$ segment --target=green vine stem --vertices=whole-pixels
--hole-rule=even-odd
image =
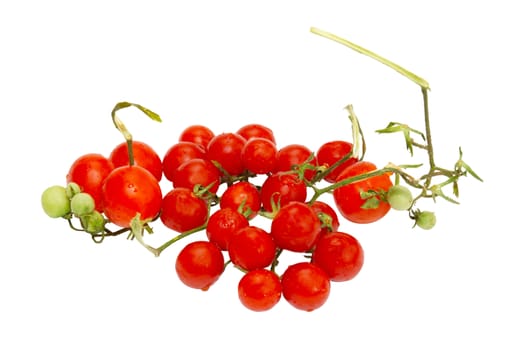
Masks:
[[[431,197],[434,199],[439,196],[453,203],[459,203],[443,193],[442,188],[452,183],[453,188],[453,192],[456,198],[459,194],[457,182],[460,177],[470,174],[479,181],[483,181],[462,159],[462,152],[460,147],[459,154],[459,159],[453,170],[449,170],[436,165],[431,133],[429,113],[428,92],[430,88],[429,84],[426,80],[393,62],[371,51],[333,34],[311,26],[310,31],[315,34],[334,41],[348,47],[357,52],[372,58],[398,72],[420,86],[423,98],[424,121],[425,127],[425,135],[418,131],[400,123],[390,123],[385,129],[377,130],[378,133],[403,132],[409,150],[413,155],[413,147],[421,148],[427,152],[429,164],[429,168],[428,173],[424,175],[419,179],[415,179],[404,171],[403,168],[416,167],[420,165],[399,167],[395,166],[389,167],[367,174],[372,176],[355,177],[356,181],[388,172],[392,172],[400,176],[410,185],[415,188],[421,189],[421,192],[415,200],[424,197]],[[314,194],[311,201],[315,200],[322,194],[326,192],[330,192],[342,184],[346,184],[354,182],[352,178],[319,190],[313,186]],[[439,184],[431,186],[432,179],[436,176],[444,176],[448,179]],[[411,138],[411,132],[420,135],[427,144],[423,144],[415,141]],[[354,128],[354,121],[355,117],[354,112],[350,108],[349,116],[353,125],[353,133],[360,128]],[[354,140],[357,141],[357,135],[353,135]],[[420,180],[426,181],[422,186]]]
[[[435,164],[434,155],[430,125],[429,111],[428,98],[428,92],[426,88],[422,87],[421,89],[423,97],[424,118],[425,126],[425,134],[427,144],[427,148],[426,148],[429,159],[430,170],[429,174],[433,172],[436,166]],[[429,185],[430,183],[430,175],[427,179],[428,183],[426,184]]]
[[[182,233],[174,237],[157,248],[154,248],[153,254],[154,253],[156,257],[157,256],[158,256],[167,248],[178,241],[192,234],[206,229],[207,223],[203,225],[195,228],[188,231]]]
[[[430,90],[429,83],[424,79],[409,71],[404,68],[377,54],[371,51],[353,43],[345,39],[333,34],[311,26],[310,31],[313,33],[318,35],[329,39],[339,43],[348,47],[359,53],[363,54],[374,59],[398,72],[414,82],[419,85],[422,89],[426,90]]]

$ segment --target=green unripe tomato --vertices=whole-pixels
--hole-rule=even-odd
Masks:
[[[72,213],[78,216],[81,216],[89,214],[93,212],[95,208],[95,203],[93,197],[87,193],[83,192],[82,193],[78,193],[73,196],[71,200],[71,209]]]
[[[56,218],[63,217],[71,212],[70,204],[70,200],[67,196],[65,187],[59,185],[55,185],[47,188],[43,192],[41,196],[41,204],[44,211],[48,216],[52,218]]]
[[[413,197],[411,191],[407,187],[400,185],[393,185],[387,193],[387,200],[391,207],[396,210],[408,210],[412,205],[413,201]]]
[[[75,196],[73,195],[75,195],[81,192],[81,189],[79,185],[73,182],[70,182],[66,187],[66,193],[70,200],[71,199]]]
[[[426,211],[422,211],[417,214],[415,218],[416,224],[419,227],[426,230],[430,230],[431,229],[435,226],[436,222],[436,217],[434,213],[432,212]]]
[[[89,214],[82,216],[81,221],[84,230],[90,233],[100,233],[104,231],[105,220],[102,214],[95,210]]]

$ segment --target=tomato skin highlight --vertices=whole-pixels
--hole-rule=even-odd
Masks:
[[[277,146],[271,141],[264,138],[255,137],[249,139],[245,144],[242,150],[241,156],[244,167],[249,171],[255,174],[266,174],[274,172],[276,165]]]
[[[104,206],[104,211],[109,221],[121,227],[130,227],[131,220],[139,213],[141,221],[151,220],[157,216],[160,211],[162,202],[162,194],[160,186],[155,177],[147,170],[139,166],[123,166],[113,170],[107,177],[102,188],[102,195]]]
[[[225,251],[228,250],[229,241],[234,233],[240,229],[249,226],[249,222],[246,217],[238,212],[238,211],[231,208],[220,208],[210,215],[206,228],[207,239],[212,242],[218,245],[220,249]]]
[[[351,222],[365,224],[374,222],[384,217],[390,211],[390,206],[388,202],[380,199],[376,208],[362,208],[367,199],[361,199],[361,193],[371,191],[382,192],[386,193],[393,184],[388,175],[383,174],[336,188],[333,193],[334,200],[338,210],[342,216]],[[344,169],[337,178],[337,182],[341,181],[348,178],[374,171],[378,168],[372,163],[367,161],[359,161]]]
[[[161,181],[163,173],[162,170],[162,161],[159,156],[153,148],[144,142],[133,140],[132,144],[134,164],[142,167],[150,171],[157,180],[157,181]],[[122,142],[111,151],[109,158],[113,163],[115,167],[125,166],[129,165],[128,147],[127,142]]]
[[[315,264],[324,270],[332,281],[341,282],[353,279],[360,271],[364,262],[364,251],[357,239],[347,233],[339,232],[333,232],[327,234],[319,239],[312,254],[311,262]]]
[[[300,310],[309,312],[317,309],[325,304],[329,296],[331,286],[329,277],[320,267],[308,262],[299,262],[287,267],[281,278],[282,290],[283,297],[294,307]]]
[[[220,171],[209,161],[205,159],[196,158],[194,159],[190,159],[179,166],[174,173],[174,178],[173,187],[183,187],[192,190],[195,185],[200,185],[203,187],[208,187],[209,192],[214,193],[218,191],[220,185],[221,179]]]
[[[94,153],[90,153],[81,156],[74,161],[70,168],[66,177],[67,183],[75,183],[80,187],[83,192],[86,192],[92,196],[95,202],[95,207],[97,211],[102,212],[104,211],[104,206],[102,196],[102,187],[105,180],[115,167],[111,160],[100,154]]]
[[[196,196],[193,191],[187,188],[179,187],[180,188],[175,188],[168,192],[164,197],[161,204],[161,210],[160,219],[165,226],[177,232],[182,233],[204,225],[207,219],[208,213],[208,209],[207,202],[203,199]]]
[[[271,233],[277,246],[281,248],[296,252],[306,252],[312,249],[321,231],[321,223],[317,215],[311,207],[304,202],[291,202],[280,208],[274,217],[271,224]]]
[[[272,271],[264,269],[255,269],[257,270],[248,271],[241,279],[238,284],[238,297],[242,304],[247,308],[253,311],[260,312],[272,309],[281,299],[282,289],[279,277]]]
[[[220,277],[224,270],[224,258],[221,250],[215,244],[208,241],[196,241],[188,244],[181,250],[177,257],[175,265],[175,270],[180,280],[187,286],[191,288],[207,291]]]
[[[162,163],[163,172],[167,180],[174,182],[175,174],[177,168],[182,164],[189,160],[194,159],[205,159],[206,152],[205,148],[201,145],[193,142],[184,141],[180,141],[169,148],[165,154]]]
[[[262,138],[270,141],[276,145],[275,137],[273,131],[269,127],[259,124],[249,124],[245,125],[239,129],[235,132],[240,135],[247,141],[253,138]]]
[[[260,190],[261,201],[263,209],[268,212],[273,212],[272,203],[273,202],[281,207],[292,201],[296,201],[305,202],[307,195],[307,188],[306,183],[299,179],[298,175],[293,173],[278,172],[267,177],[263,183]]]
[[[214,132],[206,126],[202,125],[195,124],[188,127],[181,132],[179,136],[179,141],[183,141],[192,142],[200,145],[206,148],[211,139],[215,136]]]
[[[240,229],[232,235],[229,241],[228,248],[229,256],[232,262],[244,270],[250,271],[255,269],[264,268],[270,265],[275,257],[276,251],[276,245],[271,235],[261,228],[253,226],[247,226],[247,227]]]
[[[220,167],[230,176],[236,176],[241,174],[245,169],[241,157],[241,153],[246,141],[243,137],[235,133],[223,133],[217,135],[211,139],[207,146],[207,158],[212,161],[219,163]]]

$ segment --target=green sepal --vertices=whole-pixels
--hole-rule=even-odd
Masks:
[[[465,175],[468,174],[472,175],[474,178],[482,182],[483,182],[483,179],[475,172],[472,169],[469,165],[462,160],[463,153],[461,147],[459,147],[459,158],[455,165],[455,170],[457,171],[461,171],[463,167],[464,170],[465,168]]]
[[[413,154],[413,149],[414,141],[411,136],[411,132],[417,134],[425,141],[425,136],[422,132],[412,128],[405,124],[400,123],[396,122],[390,122],[386,127],[382,129],[376,130],[376,132],[381,134],[386,133],[390,133],[401,132],[403,133],[407,148],[412,156]]]
[[[156,249],[145,243],[144,239],[143,238],[143,233],[144,229],[148,226],[146,221],[142,221],[140,213],[137,213],[135,217],[134,216],[130,223],[131,235],[131,236],[135,238],[139,243],[151,252],[156,256],[159,256],[160,252]],[[148,232],[150,228],[147,228]]]
[[[405,164],[399,165],[397,166],[404,169],[411,168],[419,168],[423,166],[423,163],[419,163],[421,164]]]
[[[459,202],[451,198],[445,194],[444,194],[442,189],[440,185],[435,185],[430,188],[433,194],[433,198],[435,202],[436,197],[441,197],[446,200],[454,204],[460,204]]]
[[[378,208],[381,201],[376,196],[372,196],[372,197],[366,199],[364,203],[361,207],[363,209],[374,209]]]

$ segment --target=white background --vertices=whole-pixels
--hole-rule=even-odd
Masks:
[[[511,1],[365,1],[344,1],[218,2],[102,1],[47,1],[4,2],[0,5],[1,197],[0,288],[0,349],[51,348],[55,349],[178,348],[185,344],[191,348],[386,349],[523,349],[523,338],[521,193],[519,180],[522,61],[520,9]],[[349,283],[333,284],[330,300],[321,308],[308,314],[294,309],[283,301],[267,313],[253,313],[242,307],[236,296],[236,284],[242,273],[230,268],[207,293],[185,288],[174,274],[174,260],[183,243],[173,246],[157,259],[133,241],[120,237],[96,245],[86,236],[69,230],[65,221],[48,219],[40,208],[40,194],[47,186],[64,183],[68,167],[79,155],[92,152],[107,154],[122,138],[110,121],[110,111],[119,100],[140,103],[162,115],[163,123],[154,123],[130,108],[119,113],[136,139],[146,141],[162,155],[186,125],[202,123],[217,132],[234,131],[244,124],[259,122],[272,128],[279,144],[304,143],[312,149],[331,139],[350,138],[350,127],[342,107],[353,103],[367,137],[368,159],[383,167],[387,162],[425,162],[420,152],[411,160],[399,135],[376,135],[373,131],[394,120],[423,128],[420,88],[397,73],[338,44],[309,33],[311,25],[333,32],[395,61],[428,80],[432,89],[429,95],[436,160],[441,166],[452,167],[462,145],[465,159],[485,180],[483,184],[469,177],[461,179],[461,205],[424,202],[425,207],[438,213],[438,226],[431,231],[413,230],[407,217],[394,211],[379,223],[361,226],[343,222],[341,228],[360,239],[367,257],[361,274]],[[153,245],[168,240],[173,234],[160,225],[150,241]]]

